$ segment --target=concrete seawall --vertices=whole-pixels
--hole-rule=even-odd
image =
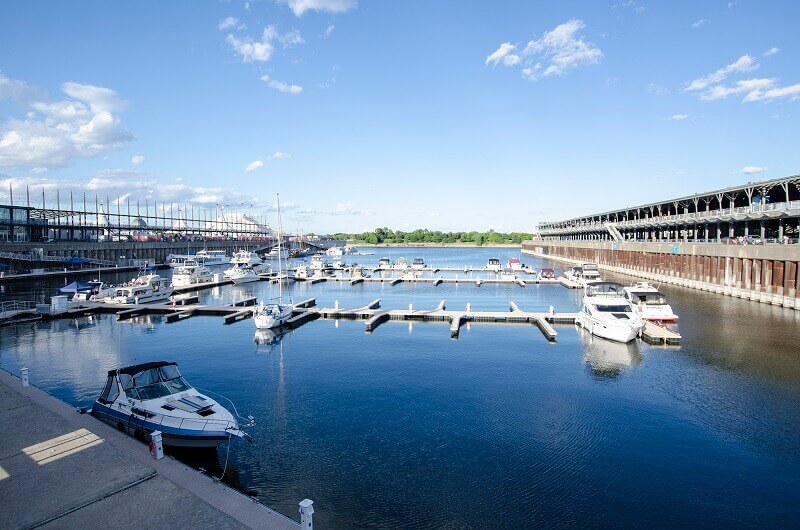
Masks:
[[[572,264],[588,262],[597,263],[601,269],[634,276],[653,281],[677,285],[800,310],[800,276],[797,271],[800,266],[800,247],[796,245],[742,245],[666,243],[592,242],[587,241],[533,242],[523,242],[523,253],[559,260]]]

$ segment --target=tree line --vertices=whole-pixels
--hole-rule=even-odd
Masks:
[[[379,244],[439,243],[443,244],[454,243],[472,243],[480,246],[486,244],[520,244],[522,241],[532,239],[532,234],[519,232],[502,233],[491,230],[484,232],[473,231],[465,232],[450,232],[434,231],[426,229],[418,229],[411,231],[395,231],[383,226],[370,232],[356,233],[337,233],[333,235],[334,239],[339,239],[354,243]]]

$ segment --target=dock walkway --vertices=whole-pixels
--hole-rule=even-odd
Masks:
[[[0,369],[0,476],[0,528],[191,528],[246,528],[297,529],[298,523],[258,502],[169,457],[158,460],[151,458],[146,445],[87,415],[81,415],[73,408],[33,386],[23,387],[19,379]]]

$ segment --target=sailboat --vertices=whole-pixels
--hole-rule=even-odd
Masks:
[[[282,326],[292,315],[293,311],[293,304],[284,304],[282,297],[283,286],[284,280],[283,276],[281,250],[282,250],[282,226],[281,221],[279,195],[276,195],[277,199],[278,239],[278,251],[277,255],[278,263],[278,271],[277,275],[278,283],[279,295],[276,302],[272,302],[268,304],[261,304],[255,313],[253,319],[257,329],[269,329]]]

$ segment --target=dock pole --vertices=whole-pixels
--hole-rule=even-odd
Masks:
[[[22,367],[20,370],[22,386],[24,387],[28,387],[29,385],[29,369],[26,367]]]
[[[313,506],[313,501],[309,499],[305,499],[299,503],[300,508],[299,509],[301,516],[301,528],[310,530],[313,529],[313,515],[314,511]]]

